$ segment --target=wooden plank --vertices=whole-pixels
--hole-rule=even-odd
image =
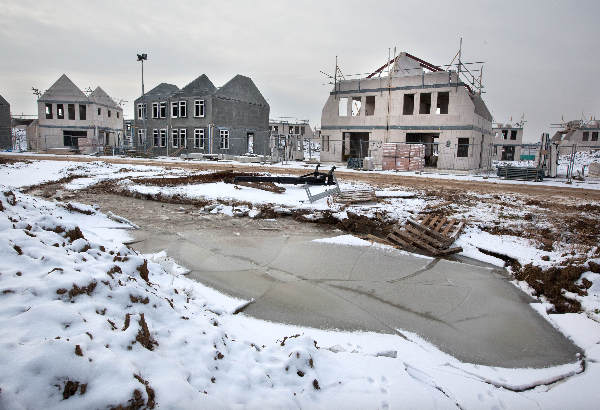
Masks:
[[[449,238],[423,225],[409,218],[408,217],[407,222],[408,223],[414,226],[419,229],[426,231],[429,235],[437,239],[442,242],[446,242]]]
[[[439,223],[434,229],[435,232],[439,232],[443,225],[446,223],[447,219],[446,217],[443,217]]]
[[[371,234],[368,234],[367,237],[370,240],[374,242],[377,242],[392,246],[394,246],[394,243],[384,238],[381,238]]]
[[[439,216],[435,216],[428,225],[430,228],[433,227],[438,220],[439,218]]]
[[[444,249],[448,247],[448,246],[447,242],[443,242],[436,239],[419,230],[414,227],[410,226],[405,226],[406,230],[412,234],[413,234],[423,241],[427,242],[435,247],[439,249]]]
[[[455,239],[462,230],[465,224],[464,220],[463,222],[462,220],[458,225],[456,229],[450,237],[451,238]]]
[[[448,236],[448,234],[450,231],[452,227],[455,224],[456,220],[454,219],[450,219],[452,220],[448,220],[448,224],[444,230],[442,232],[443,235]]]
[[[422,249],[426,250],[432,254],[434,254],[439,251],[439,250],[424,242],[410,235],[410,233],[401,231],[396,234],[406,241],[410,242],[415,246]]]
[[[424,225],[430,220],[431,216],[432,215],[427,215],[419,222]]]
[[[399,237],[394,234],[389,234],[387,238],[394,242],[395,242],[405,249],[408,250],[415,250],[416,248]]]
[[[458,246],[457,247],[453,247],[446,249],[438,251],[435,255],[436,256],[445,256],[461,252],[463,251],[463,248]]]

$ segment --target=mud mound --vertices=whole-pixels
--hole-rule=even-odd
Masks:
[[[83,174],[73,174],[62,178],[58,180],[51,181],[29,186],[21,190],[25,193],[30,193],[36,190],[44,190],[47,188],[54,188],[55,192],[62,184],[71,183],[74,179],[83,178],[89,178],[89,175]]]
[[[240,176],[256,176],[256,173],[250,173],[227,171],[213,172],[215,173],[193,175],[181,177],[162,177],[138,178],[130,179],[135,183],[156,186],[168,186],[170,187],[182,185],[199,184],[220,182],[233,183],[234,178]]]
[[[6,164],[25,163],[29,163],[32,161],[27,160],[15,159],[3,157],[0,157],[0,165]]]
[[[581,296],[586,295],[585,286],[581,287],[575,284],[579,279],[582,273],[588,270],[582,266],[571,265],[564,267],[552,267],[545,270],[539,267],[528,264],[514,274],[517,280],[525,281],[535,290],[536,296],[545,296],[554,306],[553,313],[575,313],[581,311],[581,304],[576,300],[568,298],[563,295],[564,291],[572,292]]]

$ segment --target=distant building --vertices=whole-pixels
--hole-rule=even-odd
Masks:
[[[461,79],[456,71],[446,70],[404,52],[366,78],[337,80],[322,110],[321,125],[321,161],[346,161],[349,157],[362,158],[369,156],[381,161],[382,143],[417,143],[425,145],[425,165],[445,169],[468,170],[489,167],[489,148],[492,141],[492,117],[480,94]],[[388,65],[391,73],[381,74]]]
[[[554,143],[556,143],[562,146],[570,146],[575,145],[578,147],[591,147],[600,148],[600,141],[599,137],[600,133],[600,121],[596,120],[584,121],[576,120],[561,124],[561,128],[555,133],[551,140]]]
[[[122,145],[123,131],[123,111],[105,91],[98,86],[88,97],[64,74],[38,99],[38,127],[37,144],[33,144],[44,150],[53,149],[77,150],[83,153],[92,153],[112,148],[118,148]]]
[[[135,148],[135,138],[137,137],[135,133],[135,120],[131,119],[124,119],[123,124],[123,145],[126,150]],[[144,144],[140,141],[140,145]]]
[[[307,144],[314,138],[314,133],[308,121],[290,121],[282,119],[269,119],[270,135],[270,145],[272,157],[275,161],[286,160],[304,160],[304,154],[305,144]]]
[[[0,94],[0,150],[10,149],[12,147],[11,126],[11,122],[10,105]]]
[[[160,84],[135,101],[135,135],[134,144],[137,148],[159,155],[175,155],[195,153],[234,155],[251,154],[269,154],[269,105],[253,82],[249,77],[238,75],[221,87],[217,89],[207,76],[203,74],[181,89],[174,85],[166,83]]]
[[[517,161],[521,159],[521,155],[523,140],[523,125],[517,125],[496,123],[492,127],[492,133],[494,137],[493,141],[494,149],[494,157],[496,160],[511,161]]]

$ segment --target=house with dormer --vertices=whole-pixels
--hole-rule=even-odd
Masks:
[[[67,151],[81,152],[87,154],[99,152],[103,152],[107,149],[119,148],[122,144],[123,132],[123,110],[102,88],[97,87],[88,95],[84,94],[64,73],[49,89],[44,92],[38,100],[38,128],[35,144],[31,143],[42,150]]]
[[[203,74],[181,89],[172,84],[162,83],[135,100],[135,145],[138,149],[157,155],[175,156],[192,153],[233,155],[254,154],[269,154],[269,105],[251,79],[245,76],[237,75],[220,88],[215,87],[207,75]]]

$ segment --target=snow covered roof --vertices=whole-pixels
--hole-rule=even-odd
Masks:
[[[87,101],[88,99],[86,95],[63,73],[60,78],[42,95],[39,101],[54,101],[58,100],[71,101]]]

